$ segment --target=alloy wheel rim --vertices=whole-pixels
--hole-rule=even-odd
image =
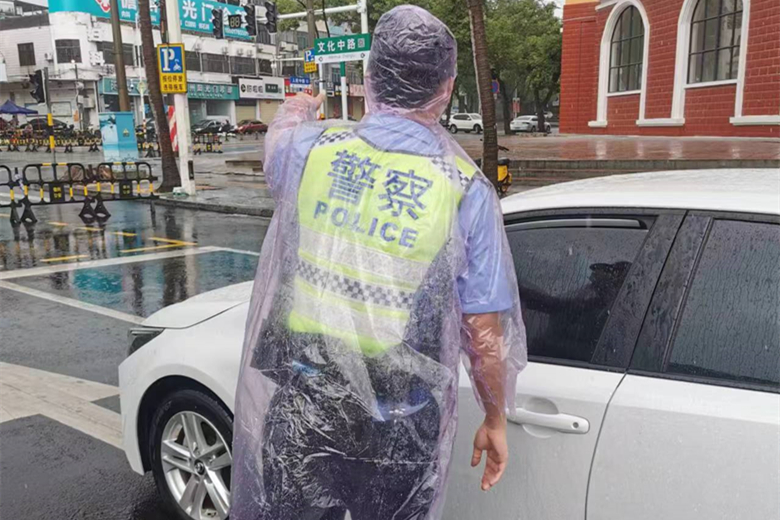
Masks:
[[[230,473],[232,465],[232,453],[225,440],[213,423],[201,415],[190,411],[182,411],[171,417],[164,428],[160,447],[162,466],[168,488],[171,494],[183,511],[196,520],[226,519],[228,515],[230,506]]]

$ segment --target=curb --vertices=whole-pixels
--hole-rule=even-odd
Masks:
[[[137,201],[147,204],[152,204],[170,207],[177,207],[187,209],[200,210],[226,214],[236,214],[259,217],[270,218],[274,215],[274,208],[242,205],[234,205],[209,202],[162,198],[152,200],[148,199],[141,199]]]

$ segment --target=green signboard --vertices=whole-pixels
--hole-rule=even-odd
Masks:
[[[117,95],[118,93],[117,81],[116,77],[102,77],[99,86],[99,92],[106,95]],[[139,96],[142,94],[139,90],[139,79],[133,79],[127,78],[128,94],[131,96]]]
[[[237,85],[233,84],[209,84],[205,83],[189,82],[188,85],[187,98],[192,99],[231,100],[239,100],[239,90]]]
[[[371,39],[369,34],[356,34],[329,38],[316,39],[314,48],[315,62],[319,64],[362,60],[369,55]]]

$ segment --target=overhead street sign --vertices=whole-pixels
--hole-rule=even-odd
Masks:
[[[172,93],[187,93],[186,68],[184,46],[183,44],[161,44],[157,46],[158,69],[161,88],[161,92],[165,94]]]
[[[329,38],[324,38],[315,40],[314,54],[316,63],[319,64],[362,60],[368,57],[371,43],[369,34],[356,34]]]
[[[317,73],[317,63],[316,65],[313,49],[309,49],[304,51],[304,73],[308,74],[311,73]]]

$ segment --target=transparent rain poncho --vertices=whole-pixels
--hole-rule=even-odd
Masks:
[[[265,174],[277,206],[263,245],[250,306],[236,402],[231,518],[235,520],[342,519],[348,510],[353,520],[440,519],[456,428],[459,363],[465,364],[482,406],[512,410],[516,376],[526,363],[525,334],[513,265],[495,190],[438,121],[447,104],[455,75],[456,51],[454,38],[440,21],[422,9],[403,5],[385,14],[375,29],[366,78],[368,113],[359,124],[340,121],[316,122],[316,101],[305,95],[284,102],[267,133]]]

